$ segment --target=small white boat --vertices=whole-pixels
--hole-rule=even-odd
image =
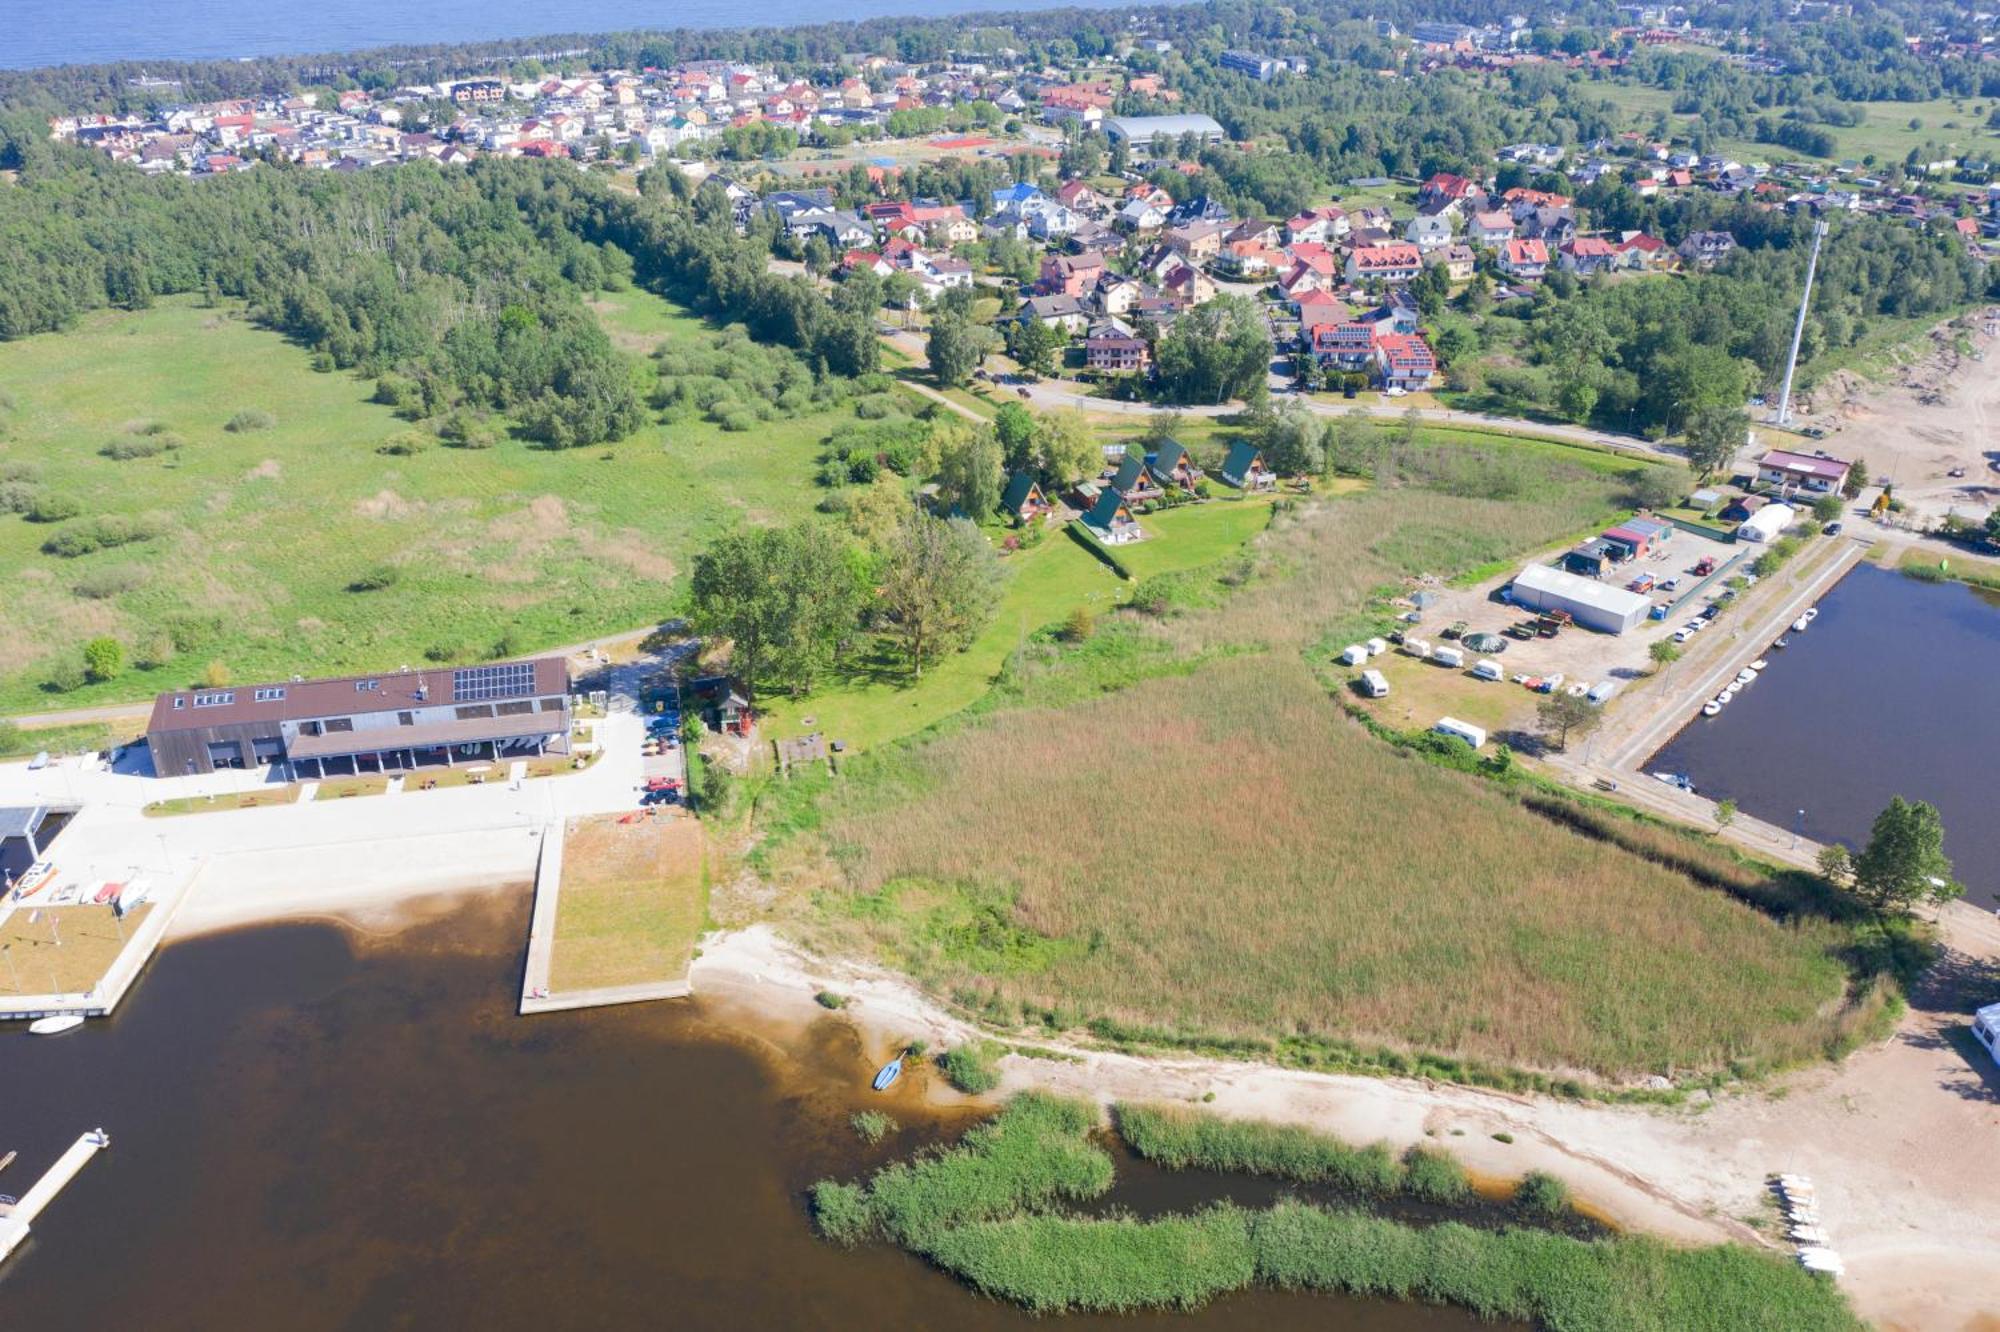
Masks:
[[[1809,623],[1808,619],[1802,616],[1791,624],[1791,628],[1794,633],[1803,633],[1807,628]]]
[[[1769,665],[1768,659],[1758,659],[1752,661],[1749,665],[1749,669],[1754,672],[1763,672]]]
[[[77,1014],[63,1014],[41,1018],[31,1023],[28,1029],[32,1035],[55,1035],[71,1030],[82,1025],[86,1018]]]
[[[1789,639],[1781,636],[1774,641],[1773,647],[1779,649],[1783,649],[1789,646]]]
[[[1751,682],[1756,678],[1756,673],[1746,668],[1740,672],[1735,678],[1735,682],[1740,685],[1746,685]]]
[[[1808,623],[1817,618],[1819,611],[1816,606],[1807,608],[1801,618]]]
[[[1704,716],[1712,717],[1718,715],[1722,710],[1722,702],[1712,700],[1703,706],[1702,712]]]

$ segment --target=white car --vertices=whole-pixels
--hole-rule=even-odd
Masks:
[[[1407,390],[1399,386],[1390,386],[1384,390],[1384,396],[1392,398],[1404,396],[1407,394]]]

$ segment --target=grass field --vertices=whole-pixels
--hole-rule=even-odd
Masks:
[[[214,662],[235,681],[285,677],[304,667],[326,672],[523,652],[644,625],[667,611],[677,572],[709,536],[737,522],[784,519],[807,511],[814,497],[806,480],[823,437],[847,410],[770,423],[740,435],[703,423],[650,426],[616,445],[554,453],[508,439],[485,451],[432,448],[406,457],[377,452],[406,423],[370,400],[370,382],[308,369],[306,352],[234,314],[177,298],[142,313],[99,312],[71,331],[0,344],[0,382],[15,405],[0,421],[0,465],[28,472],[42,490],[76,500],[82,513],[68,524],[0,517],[0,567],[14,592],[0,608],[0,710],[32,711],[142,696],[200,678]],[[705,337],[705,327],[655,296],[625,291],[598,304],[619,344],[639,353],[663,340]],[[42,686],[91,636],[119,637],[131,664],[119,678],[54,696]],[[68,559],[41,550],[52,533],[106,515],[143,522],[150,538]],[[152,422],[185,442],[156,455],[115,460],[100,450]],[[233,434],[223,424],[241,409],[269,412],[276,425]],[[356,592],[383,569],[394,585]]]
[[[1035,631],[1062,621],[1080,607],[1102,614],[1122,603],[1129,590],[1109,568],[1060,531],[1051,530],[1039,545],[1005,557],[1008,579],[995,617],[964,652],[937,661],[918,681],[885,648],[865,655],[848,678],[833,681],[807,698],[770,700],[762,722],[767,735],[789,736],[817,730],[863,750],[914,734],[967,707],[988,691],[1010,654]],[[1120,549],[1119,556],[1140,577],[1204,565],[1239,547],[1269,521],[1270,505],[1262,502],[1219,502],[1148,515],[1142,522],[1155,533],[1153,539]]]
[[[1878,165],[1901,164],[1910,152],[1933,144],[1945,150],[1945,157],[1992,159],[2000,155],[2000,132],[1987,128],[1987,117],[1998,102],[1991,98],[1942,98],[1921,102],[1874,101],[1863,104],[1867,116],[1858,126],[1814,125],[1834,137],[1837,147],[1831,161],[1862,161],[1873,155]],[[1633,128],[1648,128],[1657,113],[1666,113],[1672,133],[1683,134],[1695,118],[1673,113],[1674,92],[1614,80],[1592,85],[1590,89],[1630,115]],[[1714,150],[1756,160],[1811,160],[1811,155],[1782,145],[1759,143],[1752,139],[1718,136]],[[1921,127],[1910,128],[1914,119]]]
[[[1783,924],[1670,868],[1532,817],[1493,784],[1399,756],[1341,717],[1303,657],[1380,587],[1415,572],[1447,573],[1521,551],[1600,520],[1613,510],[1615,482],[1590,468],[1562,467],[1535,496],[1504,503],[1410,488],[1375,492],[1285,513],[1251,548],[1259,571],[1215,608],[1157,618],[1124,615],[1132,665],[1092,661],[1086,689],[1047,689],[851,766],[830,801],[826,835],[842,870],[805,927],[822,947],[873,952],[997,1022],[1158,1032],[1183,1040],[1365,1043],[1508,1066],[1629,1074],[1782,1064],[1821,1056],[1850,1031],[1844,929],[1811,918]]]
[[[146,902],[127,912],[121,925],[108,906],[61,907],[39,912],[18,908],[0,923],[0,994],[86,993],[99,981],[120,952],[126,940],[154,907]]]
[[[651,818],[623,825],[615,815],[573,820],[565,833],[562,878],[551,961],[550,988],[557,993],[628,984],[674,980],[685,975],[704,925],[710,870],[702,825],[688,817]]]

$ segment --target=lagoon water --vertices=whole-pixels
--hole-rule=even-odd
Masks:
[[[185,0],[171,5],[142,0],[5,0],[0,3],[0,69],[123,61],[207,59],[362,50],[386,45],[456,43],[540,35],[680,28],[710,29],[759,25],[804,25],[896,15],[937,15],[967,12],[979,6],[972,0],[807,0],[805,9],[747,10],[723,0],[572,0],[555,7],[518,0],[346,0],[340,3],[304,6],[265,0]],[[1111,0],[1007,0],[1003,8],[1012,11],[1108,4]]]
[[[864,1102],[868,1063],[847,1024],[830,1016],[801,1031],[752,1031],[696,1004],[668,1003],[521,1019],[510,1010],[527,910],[523,894],[474,899],[441,920],[377,942],[323,924],[270,927],[175,944],[162,951],[116,1018],[53,1040],[0,1031],[0,1148],[21,1151],[3,1184],[18,1193],[83,1130],[102,1123],[114,1140],[39,1220],[34,1236],[0,1270],[0,1326],[38,1331],[451,1328],[553,1332],[587,1328],[782,1329],[1229,1329],[1249,1332],[1336,1325],[1357,1332],[1471,1332],[1496,1326],[1423,1305],[1258,1293],[1229,1297],[1195,1315],[1039,1321],[981,1297],[887,1246],[842,1251],[813,1237],[804,1192],[817,1177],[857,1174],[960,1127],[921,1108],[920,1073],[882,1099],[907,1127],[876,1149],[862,1149],[846,1120]],[[1203,1181],[1172,1181],[1122,1162],[1128,1206],[1195,1206]]]
[[[1991,906],[2000,901],[2000,837],[1995,760],[2000,751],[2000,599],[1958,584],[1927,584],[1863,563],[1820,602],[1820,616],[1784,650],[1767,652],[1770,667],[1715,718],[1695,717],[1645,768],[1688,773],[1704,797],[1733,799],[1744,812],[1820,841],[1840,840],[1855,848],[1865,844],[1873,819],[1895,794],[1937,805],[1946,829],[1946,847],[1971,901]]]

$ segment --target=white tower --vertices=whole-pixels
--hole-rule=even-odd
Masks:
[[[1828,231],[1828,221],[1820,219],[1814,223],[1813,240],[1803,292],[1792,339],[1779,402],[1774,421],[1778,426],[1789,426],[1792,420],[1791,397],[1797,361],[1821,245]]]

